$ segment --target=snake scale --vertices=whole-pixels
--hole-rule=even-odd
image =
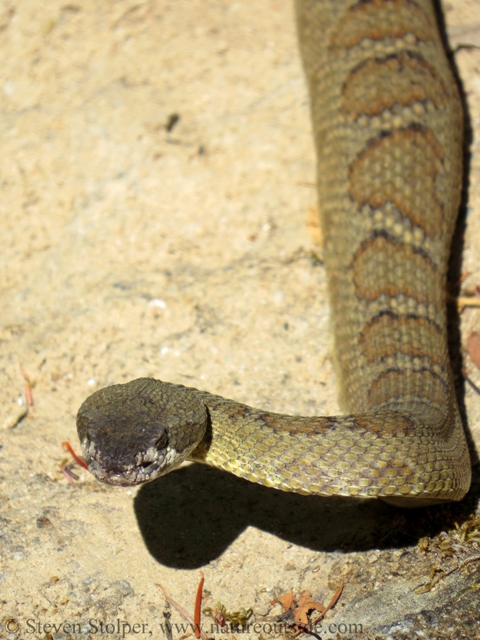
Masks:
[[[458,89],[445,55],[431,0],[298,0],[297,12],[300,46],[309,87],[318,165],[318,188],[334,339],[334,350],[342,408],[347,415],[339,417],[297,417],[266,412],[198,390],[146,378],[101,389],[88,398],[79,409],[77,425],[84,456],[94,476],[109,484],[128,485],[149,481],[177,467],[185,459],[205,463],[266,486],[306,495],[379,497],[399,506],[418,506],[461,499],[470,487],[470,460],[455,393],[447,345],[446,308],[446,275],[449,250],[459,205],[462,170],[462,111]]]

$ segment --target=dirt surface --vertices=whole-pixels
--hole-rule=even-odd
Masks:
[[[478,616],[479,552],[475,526],[467,518],[477,507],[479,482],[476,474],[471,498],[453,507],[406,512],[375,502],[307,498],[265,489],[199,465],[190,465],[137,491],[103,486],[76,466],[77,481],[69,483],[60,470],[65,439],[78,449],[74,416],[85,397],[102,386],[146,375],[193,386],[269,410],[308,415],[337,412],[323,266],[311,254],[321,255],[307,224],[316,205],[314,154],[305,84],[297,50],[292,5],[274,0],[259,3],[218,0],[82,2],[23,0],[0,5],[1,202],[1,266],[0,463],[1,501],[0,636],[9,638],[128,637],[170,638],[159,625],[183,622],[176,610],[168,610],[156,582],[191,613],[201,568],[205,576],[204,606],[225,605],[228,611],[253,608],[249,633],[232,632],[235,637],[273,637],[272,624],[291,621],[274,598],[293,589],[296,595],[307,588],[325,606],[342,583],[345,590],[318,633],[320,638],[480,638]],[[443,3],[444,18],[467,102],[471,129],[468,196],[453,253],[462,257],[463,293],[473,292],[480,283],[480,4],[475,0]],[[480,387],[480,373],[464,350],[469,334],[480,327],[480,309],[467,308],[460,314],[461,354],[472,383]],[[480,395],[467,383],[463,395],[471,438],[480,446]],[[429,582],[432,566],[447,570],[460,567],[424,594],[415,592],[419,584]],[[21,364],[35,384],[29,413],[13,427],[26,406]],[[233,637],[229,626],[210,634],[208,618],[203,618],[208,635]],[[180,628],[173,628],[173,640],[183,637]]]

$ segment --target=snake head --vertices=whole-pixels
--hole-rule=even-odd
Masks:
[[[149,482],[179,466],[202,440],[207,426],[207,412],[203,403],[185,387],[147,378],[141,378],[125,384],[114,385],[100,390],[88,397],[79,409],[77,417],[77,429],[82,448],[83,455],[91,473],[98,479],[108,484],[127,486]]]

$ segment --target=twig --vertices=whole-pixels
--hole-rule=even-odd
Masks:
[[[457,307],[460,311],[467,307],[480,307],[480,298],[478,297],[460,296],[456,298]]]
[[[63,450],[69,453],[79,465],[88,470],[88,466],[83,459],[76,455],[76,454],[68,441],[64,441],[63,443],[62,441],[62,446]]]
[[[200,569],[200,579],[198,587],[196,596],[194,614],[195,636],[196,638],[200,638],[201,624],[201,608],[202,596],[204,581],[204,576],[202,571]]]
[[[317,188],[317,184],[313,182],[299,180],[298,182],[297,180],[297,185],[302,186],[310,187],[313,188]]]
[[[20,363],[19,367],[23,377],[25,381],[25,392],[27,403],[29,406],[33,406],[34,402],[33,399],[32,390],[33,384],[30,379],[30,378]]]
[[[174,600],[167,594],[165,590],[161,584],[157,583],[157,587],[161,590],[165,598],[170,605],[174,607],[181,616],[188,622],[192,625],[192,629],[196,628],[195,627],[194,619]],[[200,637],[204,640],[208,640],[207,636],[200,628]]]
[[[71,472],[64,467],[60,465],[60,469],[63,474],[69,483],[75,482],[74,481],[75,479],[79,479],[74,477]]]
[[[478,386],[472,381],[466,373],[464,373],[464,378],[465,380],[471,387],[476,393],[480,395],[480,390]]]

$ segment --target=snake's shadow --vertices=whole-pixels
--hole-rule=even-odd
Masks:
[[[377,500],[366,500],[302,496],[271,489],[239,479],[234,476],[203,465],[191,464],[142,487],[135,498],[135,511],[140,530],[151,555],[163,565],[178,568],[191,569],[203,566],[220,556],[247,526],[254,526],[290,542],[316,551],[363,551],[374,548],[399,548],[416,543],[420,537],[435,534],[453,520],[460,522],[468,515],[473,505],[464,503],[435,508],[410,510],[396,509]]]

